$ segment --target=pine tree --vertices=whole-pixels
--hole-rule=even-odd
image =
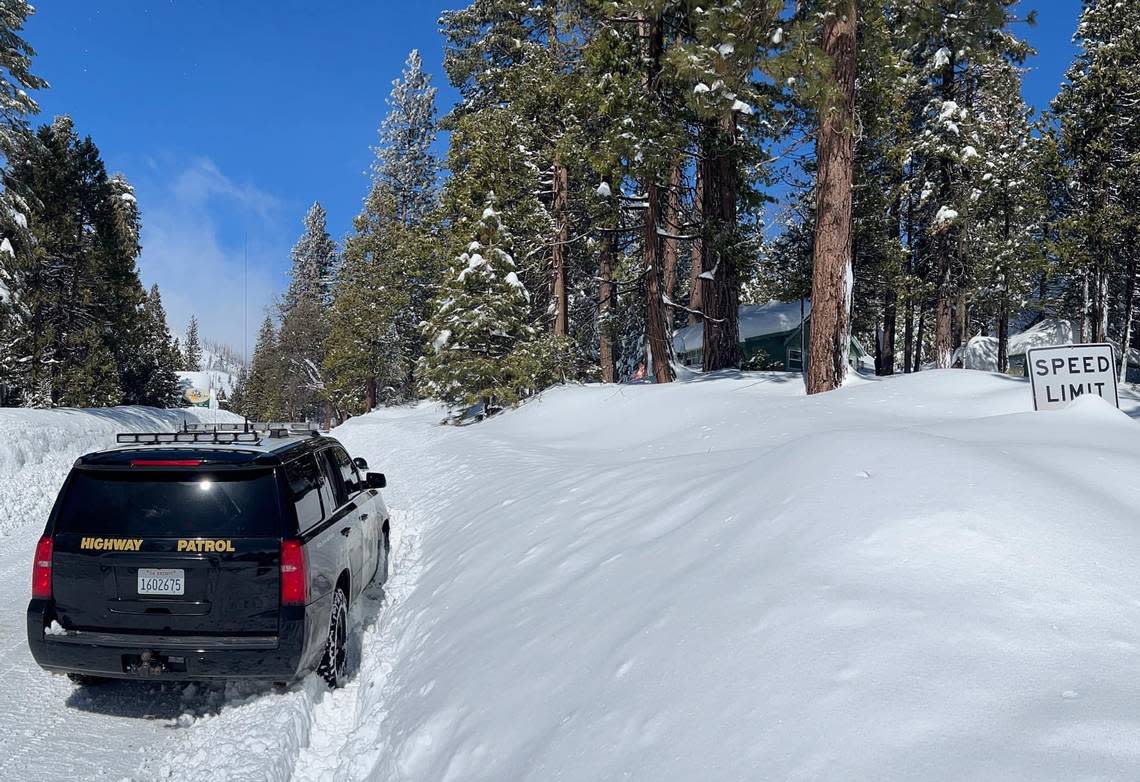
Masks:
[[[969,256],[964,252],[965,240],[974,219],[973,172],[982,164],[976,144],[970,143],[978,130],[971,103],[976,92],[979,68],[1000,59],[1021,61],[1029,49],[1007,30],[1015,0],[946,0],[934,5],[921,0],[907,0],[898,6],[896,26],[903,32],[906,53],[914,69],[915,99],[923,102],[911,152],[916,162],[912,172],[914,189],[920,193],[915,206],[916,222],[926,230],[916,243],[917,250],[929,259],[935,323],[933,350],[936,367],[950,367],[953,349],[965,334],[968,319],[966,294],[971,273]]]
[[[423,71],[419,50],[412,50],[407,58],[401,78],[394,81],[387,103],[389,110],[380,128],[380,141],[373,166],[374,184],[390,192],[395,200],[395,218],[405,226],[423,225],[429,218],[437,200],[436,181],[438,164],[430,149],[435,139],[436,88],[430,86],[430,75]]]
[[[27,405],[47,406],[60,403],[66,393],[69,403],[77,402],[74,393],[69,391],[88,356],[99,351],[96,340],[109,350],[122,399],[132,400],[146,381],[133,365],[138,347],[141,307],[144,295],[134,262],[138,252],[138,213],[130,187],[121,177],[108,178],[96,147],[90,138],[80,139],[68,117],[57,117],[51,124],[42,126],[34,136],[17,136],[10,154],[11,165],[2,178],[9,192],[25,193],[26,213],[7,215],[8,220],[28,226],[12,236],[5,263],[16,274],[6,273],[5,278],[17,282],[8,297],[17,304],[20,328],[11,330],[4,350],[12,358],[12,380]]]
[[[978,131],[977,140],[984,162],[975,175],[976,227],[969,238],[968,253],[974,260],[975,293],[973,297],[976,314],[993,323],[998,338],[997,367],[1002,373],[1008,370],[1008,349],[1011,318],[1024,304],[1032,282],[1045,267],[1042,216],[1045,210],[1040,143],[1034,136],[1030,118],[1032,112],[1021,97],[1021,72],[1008,62],[998,61],[984,66],[979,77],[979,88],[975,102]]]
[[[511,243],[509,234],[501,222],[492,193],[481,215],[477,237],[457,258],[426,327],[431,346],[423,361],[421,379],[426,393],[455,407],[482,404],[486,414],[516,402],[532,387],[527,371],[532,355],[516,353],[516,349],[535,334],[527,321],[528,295],[518,277],[514,261],[510,253]]]
[[[442,272],[438,259],[435,210],[437,199],[436,178],[437,164],[429,149],[435,135],[435,93],[416,50],[409,55],[402,77],[393,82],[388,113],[381,126],[370,190],[345,246],[345,260],[335,292],[326,347],[327,393],[340,415],[369,410],[379,402],[396,403],[414,396],[413,370],[423,351],[422,322],[426,319]]]
[[[422,339],[419,335],[412,336],[411,309],[410,284],[403,284],[397,259],[401,243],[406,248],[411,245],[398,239],[405,231],[395,217],[395,200],[382,187],[376,186],[370,193],[364,209],[354,222],[355,232],[346,240],[345,260],[339,274],[334,301],[330,313],[329,335],[325,343],[328,384],[327,394],[339,417],[370,411],[377,403],[395,403],[408,398],[408,378],[412,370],[408,342]]]
[[[332,299],[332,283],[337,263],[337,249],[326,228],[326,213],[319,203],[314,203],[304,219],[305,230],[292,251],[293,263],[290,284],[282,302],[278,352],[282,362],[283,382],[281,389],[287,417],[298,420],[319,420],[323,418],[322,401],[326,385],[324,374],[325,347],[328,331],[326,308]]]
[[[198,330],[198,323],[195,315],[191,315],[186,334],[186,338],[183,344],[183,353],[182,370],[195,372],[201,370],[201,357],[202,353]]]
[[[248,376],[243,392],[243,413],[252,420],[265,421],[284,420],[286,411],[282,390],[283,374],[277,335],[272,318],[268,314],[260,327]]]
[[[153,284],[142,307],[141,337],[137,357],[138,375],[142,380],[142,384],[136,395],[127,401],[131,404],[138,404],[159,407],[167,407],[176,404],[178,378],[176,373],[184,364],[184,357],[177,344],[171,337],[158,286]]]
[[[1067,277],[1067,313],[1077,322],[1079,340],[1099,342],[1113,337],[1130,345],[1140,239],[1140,221],[1134,206],[1140,199],[1140,51],[1136,21],[1140,13],[1140,0],[1105,2],[1085,1],[1074,41],[1080,50],[1052,107],[1060,122],[1059,152],[1066,169],[1061,175],[1067,198],[1060,226],[1060,260]]]

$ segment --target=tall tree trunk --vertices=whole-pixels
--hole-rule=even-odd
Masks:
[[[644,240],[646,307],[646,334],[655,382],[666,383],[673,380],[669,342],[666,331],[666,310],[663,299],[661,257],[661,238],[658,232],[660,213],[660,187],[651,180],[646,184],[647,207],[644,211]]]
[[[1125,382],[1127,378],[1128,355],[1130,350],[1136,281],[1136,259],[1134,253],[1130,253],[1130,259],[1128,265],[1128,280],[1126,288],[1124,308],[1125,312],[1125,324],[1121,344],[1121,358],[1119,378],[1120,382]],[[1130,243],[1130,249],[1134,245]]]
[[[1106,342],[1108,336],[1107,332],[1109,307],[1108,302],[1108,274],[1104,266],[1098,267],[1096,304],[1097,304],[1094,342]]]
[[[906,283],[906,294],[904,332],[904,373],[908,374],[912,372],[914,364],[912,359],[913,341],[914,303],[915,294],[913,285],[914,263],[913,206],[913,195],[908,193],[907,200],[906,223],[907,245],[905,266],[907,278]]]
[[[968,307],[966,293],[964,290],[959,290],[956,299],[956,311],[955,316],[956,326],[956,330],[953,347],[956,348],[960,347],[968,341],[970,332]]]
[[[694,209],[697,227],[701,235],[691,243],[691,252],[692,260],[690,274],[690,283],[688,325],[693,326],[700,324],[700,313],[702,309],[702,284],[700,275],[704,272],[703,260],[705,256],[706,244],[704,229],[702,192],[703,186],[702,166],[698,160],[696,167],[696,181],[694,203]]]
[[[555,309],[553,327],[554,336],[559,337],[568,336],[568,299],[566,281],[566,251],[569,238],[569,223],[567,203],[568,195],[568,172],[566,166],[556,162],[554,168],[553,213],[556,229],[555,241],[552,251],[553,299]]]
[[[1004,289],[999,301],[998,334],[997,370],[1002,373],[1008,373],[1009,316],[1010,312],[1010,306],[1008,294]]]
[[[913,367],[912,354],[914,343],[913,327],[914,317],[914,311],[913,292],[908,292],[905,305],[904,320],[904,374],[912,373]]]
[[[893,375],[895,371],[898,292],[893,277],[883,288],[883,359],[877,367],[877,372],[882,375]],[[887,232],[888,238],[894,246],[901,246],[902,235],[901,210],[902,212],[901,193],[898,189],[890,206]]]
[[[646,177],[646,195],[647,207],[644,212],[644,265],[646,300],[646,338],[655,381],[661,384],[673,381],[673,370],[671,362],[671,345],[666,332],[666,313],[663,299],[662,246],[659,230],[662,216],[661,190],[656,179],[656,172],[650,171]],[[651,96],[656,97],[664,42],[660,14],[652,14],[642,21],[647,51],[648,70],[646,75],[645,90]]]
[[[366,382],[365,395],[365,413],[370,412],[376,407],[377,401],[377,381],[375,377],[369,377]]]
[[[951,362],[952,344],[952,328],[951,303],[955,293],[952,283],[952,275],[958,248],[957,236],[958,228],[953,221],[940,227],[937,243],[937,283],[936,287],[934,351],[935,367],[948,368]],[[941,96],[943,101],[953,101],[955,97],[955,48],[952,41],[946,41],[946,47],[950,53],[948,60],[942,70]],[[951,168],[953,163],[948,154],[944,154],[940,162],[940,200],[943,205],[953,204],[953,189]]]
[[[927,317],[925,302],[920,301],[918,309],[917,320],[917,331],[916,340],[914,348],[914,357],[912,363],[912,372],[918,372],[921,370],[925,328]]]
[[[897,316],[897,293],[893,287],[884,292],[883,357],[880,369],[880,375],[893,375],[895,371],[895,363]]]
[[[669,190],[664,212],[664,227],[667,235],[664,240],[663,293],[669,301],[675,301],[676,276],[678,260],[678,249],[679,241],[676,237],[680,232],[682,170],[680,157],[671,166]]]
[[[1089,271],[1087,267],[1082,270],[1082,315],[1079,328],[1078,343],[1084,343],[1090,341],[1091,328],[1090,321]]]
[[[706,268],[700,279],[702,311],[705,315],[703,333],[703,371],[710,371],[739,367],[741,358],[739,331],[739,273],[734,243],[737,224],[737,187],[736,166],[732,151],[735,140],[735,118],[730,111],[717,122],[706,122],[702,138],[703,146],[701,160],[702,213],[707,226],[702,233],[706,241],[702,257]]]
[[[615,288],[612,279],[615,254],[616,235],[614,230],[607,230],[603,232],[599,274],[600,280],[598,308],[599,355],[603,383],[616,383],[616,371],[613,347],[613,325],[611,320],[614,303],[613,299]]]
[[[822,48],[831,61],[836,90],[836,104],[823,110],[816,145],[816,158],[818,167],[816,213],[813,258],[812,305],[807,391],[811,394],[832,390],[842,385],[848,366],[850,343],[850,316],[853,281],[852,261],[854,146],[854,103],[856,64],[856,1],[848,0],[825,20],[822,35]]]

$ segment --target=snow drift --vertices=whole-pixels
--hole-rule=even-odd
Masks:
[[[749,375],[665,386],[564,388],[486,424],[460,430],[433,428],[439,411],[380,413],[351,421],[337,433],[405,485],[407,523],[422,554],[406,576],[415,582],[385,619],[383,653],[362,663],[353,728],[325,778],[418,780],[1063,779],[1122,778],[1140,765],[1137,665],[1140,661],[1140,519],[1140,428],[1125,415],[1090,397],[1059,413],[1033,413],[1025,382],[976,372],[936,371],[850,387],[807,399],[797,376]]]
[[[237,421],[243,420],[228,412],[200,409],[170,410],[133,406],[92,409],[48,409],[0,408],[0,536],[30,517],[36,517],[40,526],[35,532],[38,536],[64,477],[74,461],[85,453],[113,446],[117,432],[134,431],[174,431],[184,420],[194,422]]]

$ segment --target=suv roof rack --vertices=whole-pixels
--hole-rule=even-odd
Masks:
[[[258,443],[265,438],[277,439],[292,436],[318,436],[321,430],[316,423],[292,421],[256,422],[229,422],[213,424],[184,422],[180,430],[172,432],[130,432],[117,434],[116,439],[119,444],[213,443],[217,444]]]
[[[226,431],[178,431],[180,432],[118,433],[115,440],[120,444],[163,444],[186,443],[214,443],[221,444],[244,443],[258,443],[262,437],[258,432]]]

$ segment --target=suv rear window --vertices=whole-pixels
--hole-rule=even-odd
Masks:
[[[65,492],[55,527],[57,532],[165,537],[225,536],[244,537],[274,537],[281,534],[276,480],[271,469],[224,472],[176,471],[76,470]]]

